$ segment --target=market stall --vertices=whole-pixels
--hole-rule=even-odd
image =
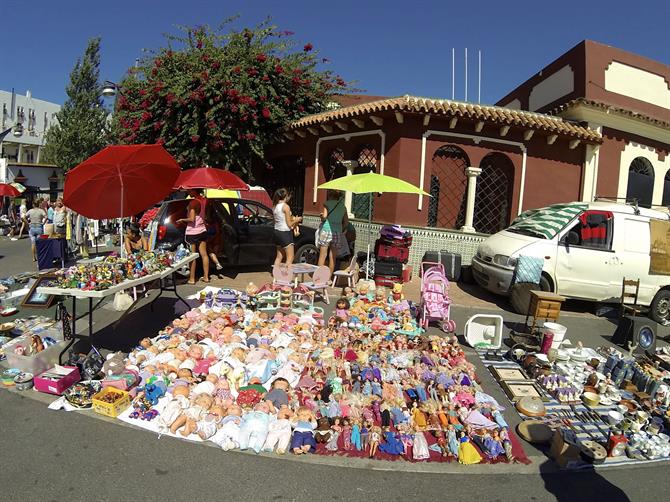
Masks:
[[[109,257],[101,261],[92,261],[87,265],[81,265],[59,271],[51,282],[53,285],[37,287],[37,294],[70,297],[72,309],[71,315],[72,321],[71,334],[72,338],[61,354],[61,357],[77,340],[86,337],[77,333],[76,326],[77,316],[76,299],[88,299],[88,330],[87,339],[91,339],[93,335],[93,311],[103,301],[120,292],[158,281],[158,294],[152,303],[165,291],[173,292],[179,300],[189,305],[178,293],[176,286],[176,272],[197,259],[198,255],[182,249],[175,253],[146,253],[123,259]],[[136,303],[136,299],[118,322],[131,311]],[[93,300],[97,301],[95,306]]]

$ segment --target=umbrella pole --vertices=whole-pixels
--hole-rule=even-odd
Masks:
[[[366,281],[369,280],[370,247],[371,237],[371,226],[372,204],[372,199],[373,195],[371,191],[369,194],[369,201],[368,224],[368,228],[367,251],[367,256],[366,277]]]

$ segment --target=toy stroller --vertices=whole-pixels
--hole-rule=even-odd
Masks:
[[[449,283],[445,273],[444,266],[440,263],[422,262],[421,267],[421,301],[419,309],[419,317],[420,325],[424,328],[428,328],[430,322],[439,322],[442,330],[447,333],[455,332],[456,328],[455,321],[450,319],[450,307],[451,301],[448,295]]]

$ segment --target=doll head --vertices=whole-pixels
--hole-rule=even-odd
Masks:
[[[140,342],[140,346],[144,348],[144,349],[148,349],[152,344],[150,339],[148,338],[143,338]]]
[[[238,404],[234,403],[227,408],[226,413],[229,416],[241,416],[242,414],[242,409]]]
[[[189,387],[185,385],[177,385],[173,388],[172,393],[173,397],[177,397],[180,396],[189,398],[190,391]]]
[[[299,421],[309,421],[313,420],[314,417],[312,412],[308,407],[304,406],[300,406],[296,411],[296,416]]]
[[[217,385],[217,384],[219,380],[218,376],[212,373],[211,373],[206,376],[205,380],[215,385]]]
[[[291,409],[286,405],[282,405],[279,410],[277,414],[277,418],[280,419],[287,419],[291,417],[293,413]]]
[[[270,411],[270,406],[268,402],[266,401],[261,401],[254,406],[254,411],[257,411],[265,413],[269,413]]]
[[[226,415],[226,411],[224,407],[220,405],[215,404],[209,409],[209,413],[216,416],[216,417],[221,418]]]
[[[345,310],[349,308],[349,302],[347,298],[345,297],[341,297],[337,300],[336,305],[336,309],[338,309]]]
[[[194,400],[194,404],[201,407],[206,410],[208,410],[213,406],[214,400],[211,395],[205,393],[201,393],[196,396]]]
[[[375,292],[375,301],[379,302],[383,302],[386,298],[386,288],[382,287],[378,287]]]
[[[288,392],[290,386],[289,381],[284,378],[280,377],[276,379],[275,379],[272,384],[272,389],[277,389],[282,390]]]
[[[177,377],[178,379],[191,380],[193,379],[193,375],[191,370],[187,368],[180,368],[177,372]]]

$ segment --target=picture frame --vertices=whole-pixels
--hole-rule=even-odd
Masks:
[[[498,382],[509,381],[523,381],[527,380],[527,376],[521,368],[502,368],[490,366],[492,367],[489,367],[490,371],[493,376]]]
[[[524,381],[518,381],[514,382],[510,381],[501,381],[501,387],[511,402],[515,403],[524,397],[536,397],[546,402],[550,399],[547,396],[536,382],[529,380]]]
[[[55,274],[50,273],[40,275],[33,283],[29,291],[22,300],[21,307],[38,308],[49,308],[52,304],[56,296],[38,293],[37,288],[41,286],[50,286],[57,278]]]

